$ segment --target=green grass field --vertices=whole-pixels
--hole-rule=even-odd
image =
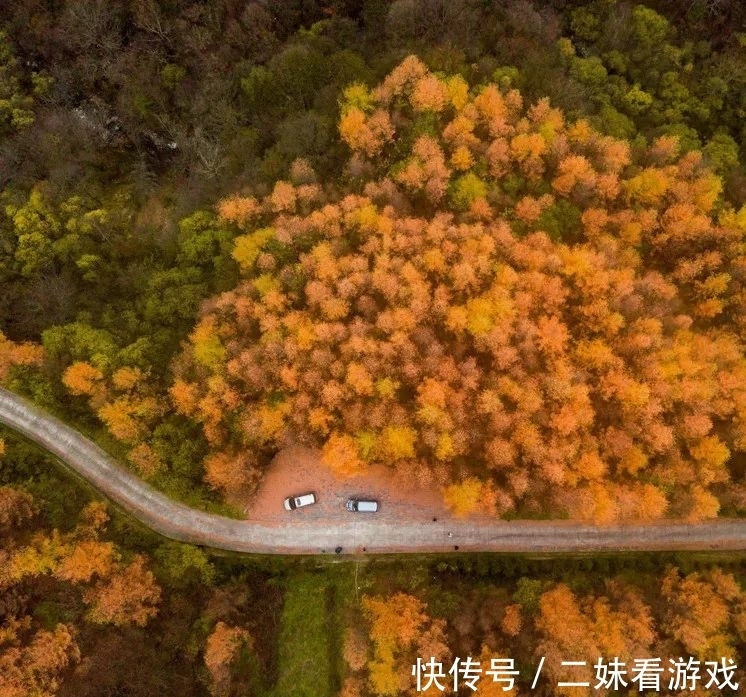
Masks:
[[[330,618],[333,614],[334,590],[325,574],[303,573],[289,577],[281,620],[279,643],[279,677],[272,693],[272,697],[326,697],[331,695],[337,682],[333,669],[333,661],[330,650],[331,640],[331,627]]]

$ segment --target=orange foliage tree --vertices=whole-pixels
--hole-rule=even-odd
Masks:
[[[535,653],[545,657],[547,674],[556,682],[582,682],[592,677],[592,668],[599,657],[609,658],[616,657],[625,663],[648,655],[656,639],[652,612],[638,591],[618,581],[610,581],[605,595],[578,597],[564,584],[559,584],[541,595],[535,625],[541,637]],[[596,691],[592,681],[590,688],[558,688],[558,694],[591,694]],[[563,660],[586,661],[585,667],[571,668],[562,665]]]
[[[156,393],[146,374],[138,368],[127,366],[103,369],[84,361],[77,361],[69,366],[63,374],[62,382],[71,394],[88,397],[91,408],[115,438],[129,446],[128,459],[144,478],[151,477],[163,469],[163,464],[155,451],[146,441],[154,426],[167,410],[165,400]],[[174,400],[178,394],[178,387],[174,392]]]
[[[37,366],[41,365],[43,358],[43,349],[40,345],[29,342],[16,343],[6,338],[4,334],[0,331],[0,384],[4,384],[7,380],[13,368],[17,366]]]
[[[716,203],[720,184],[696,152],[677,157],[675,140],[662,138],[646,150],[595,132],[586,121],[572,124],[545,99],[526,107],[520,93],[487,85],[471,91],[461,78],[435,76],[416,57],[409,57],[372,91],[359,85],[346,90],[339,132],[352,151],[344,191],[328,197],[318,185],[280,182],[265,199],[226,199],[218,211],[237,234],[235,254],[245,277],[238,287],[207,302],[183,355],[177,360],[172,397],[177,410],[201,422],[213,450],[215,472],[239,452],[278,448],[289,438],[321,446],[330,468],[352,475],[373,461],[430,474],[456,511],[563,510],[572,517],[605,522],[676,515],[698,520],[718,514],[718,492],[729,479],[728,458],[746,447],[746,362],[743,349],[746,217]]]
[[[207,639],[204,654],[204,662],[210,677],[210,693],[215,697],[224,697],[229,694],[231,675],[231,666],[237,658],[242,646],[246,645],[252,646],[253,641],[248,631],[239,627],[231,627],[222,622],[218,622]]]
[[[746,638],[746,596],[733,576],[716,568],[706,573],[694,573],[684,576],[677,568],[670,568],[664,576],[661,587],[661,595],[666,604],[662,625],[665,629],[665,633],[674,643],[666,647],[672,655],[683,652],[704,660],[711,660],[711,657],[737,659],[736,646]]]
[[[415,694],[416,684],[413,680],[411,670],[418,656],[427,660],[433,657],[447,665],[450,654],[444,633],[445,621],[431,619],[426,612],[426,605],[416,597],[402,593],[397,593],[387,598],[364,597],[362,601],[363,608],[370,621],[370,638],[373,645],[373,655],[368,664],[368,682],[374,695],[406,695]],[[433,687],[424,694],[440,692]]]
[[[115,574],[110,575],[107,579],[98,581],[95,585],[84,592],[83,599],[89,606],[88,616],[94,623],[122,625],[132,624],[143,627],[157,612],[157,608],[160,597],[160,590],[152,573],[145,566],[145,558],[138,554],[129,564],[121,566]]]
[[[5,697],[28,697],[32,695],[55,695],[65,672],[80,660],[80,652],[71,627],[59,623],[53,631],[37,630],[27,645],[4,647],[0,644],[0,693]],[[11,626],[4,629],[4,638],[12,644],[16,639],[16,629],[25,628],[11,621]]]
[[[33,499],[30,494],[13,488],[8,486],[2,486],[0,489],[0,530],[20,525],[25,520],[31,517],[36,511]],[[0,455],[3,453],[0,448]]]

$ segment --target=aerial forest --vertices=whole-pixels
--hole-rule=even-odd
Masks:
[[[213,451],[205,461],[207,481],[226,490],[256,476],[250,454],[278,448],[289,435],[320,445],[325,464],[343,473],[354,473],[375,460],[408,470],[424,482],[435,477],[454,511],[464,514],[481,507],[499,516],[514,510],[554,512],[601,521],[657,518],[668,514],[695,519],[716,516],[720,505],[715,493],[726,484],[735,502],[740,489],[725,464],[746,445],[746,363],[742,350],[746,220],[727,206],[715,209],[722,184],[697,152],[680,154],[676,136],[661,136],[642,149],[600,133],[583,119],[571,124],[547,99],[526,105],[520,92],[489,83],[473,91],[460,75],[438,77],[414,56],[406,58],[373,90],[357,84],[344,89],[339,131],[352,153],[343,174],[347,191],[330,200],[306,163],[295,160],[288,180],[278,181],[264,199],[235,195],[218,204],[218,220],[237,229],[233,253],[243,279],[237,287],[205,302],[185,353],[176,360],[171,396],[178,412],[199,421]]]
[[[689,523],[746,514],[746,5],[736,0],[250,0],[6,0],[0,17],[0,383],[75,427],[167,496],[201,509],[239,517],[284,447],[304,445],[338,478],[356,477],[375,467],[437,494],[450,514],[460,518],[577,520],[601,525],[673,519]],[[483,675],[477,694],[602,695],[614,689],[561,690],[566,660],[659,658],[664,669],[660,693],[676,694],[668,667],[689,657],[703,666],[694,694],[735,696],[732,686],[705,688],[707,661],[740,664],[730,678],[745,685],[746,579],[742,558],[673,554],[545,559],[462,554],[351,565],[224,556],[159,538],[113,508],[22,439],[3,429],[0,433],[0,696],[346,697],[416,695],[412,668],[418,657],[440,661],[514,659],[519,673],[512,693]],[[545,670],[535,689],[528,689],[540,657]],[[620,693],[641,694],[633,681]]]
[[[580,518],[600,523],[670,517],[698,520],[745,510],[746,395],[744,337],[746,197],[740,148],[744,94],[733,81],[743,33],[694,42],[649,6],[599,1],[560,14],[519,2],[493,14],[475,4],[423,5],[442,13],[443,43],[432,43],[412,3],[394,2],[383,19],[393,47],[385,56],[352,50],[375,6],[366,4],[356,22],[333,4],[323,10],[330,15],[278,43],[262,32],[271,18],[262,4],[249,4],[238,19],[227,6],[224,21],[253,33],[230,86],[188,62],[228,61],[229,45],[206,55],[186,41],[184,63],[163,63],[155,83],[136,83],[122,72],[136,55],[161,63],[174,53],[174,35],[218,17],[185,12],[168,25],[164,7],[142,1],[131,14],[72,2],[50,34],[60,40],[76,27],[100,31],[98,51],[120,38],[117,66],[92,81],[82,47],[72,77],[39,55],[22,67],[21,9],[4,34],[6,113],[3,272],[7,284],[2,368],[8,384],[93,429],[140,474],[171,495],[207,507],[252,496],[274,455],[290,441],[319,448],[323,462],[340,476],[361,473],[371,463],[382,463],[415,482],[436,487],[455,515]],[[506,32],[500,52],[469,55],[458,32],[488,15]],[[540,81],[541,66],[500,64],[540,37],[552,38],[553,75],[567,90]],[[77,124],[65,138],[50,129],[63,113]],[[209,101],[209,120],[201,123],[193,90]],[[103,160],[110,151],[121,151],[122,172]],[[67,142],[77,133],[99,147]],[[115,30],[136,31],[128,41]]]

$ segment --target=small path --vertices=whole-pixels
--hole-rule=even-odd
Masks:
[[[567,521],[519,521],[439,519],[435,521],[422,510],[404,507],[409,514],[398,520],[377,514],[368,516],[340,513],[330,517],[313,518],[312,509],[295,511],[272,521],[235,520],[197,510],[171,500],[138,478],[87,438],[13,393],[0,388],[0,421],[58,457],[99,491],[153,530],[171,539],[230,551],[279,554],[329,554],[339,547],[344,554],[360,554],[364,552],[451,552],[456,551],[531,552],[554,552],[648,550],[746,550],[746,520],[722,519],[695,524],[672,521],[644,524],[602,527]],[[270,500],[275,501],[279,492],[275,490]]]

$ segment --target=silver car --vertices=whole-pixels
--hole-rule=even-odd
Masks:
[[[346,503],[346,510],[353,512],[377,512],[379,508],[379,504],[378,501],[370,499],[349,499]]]

